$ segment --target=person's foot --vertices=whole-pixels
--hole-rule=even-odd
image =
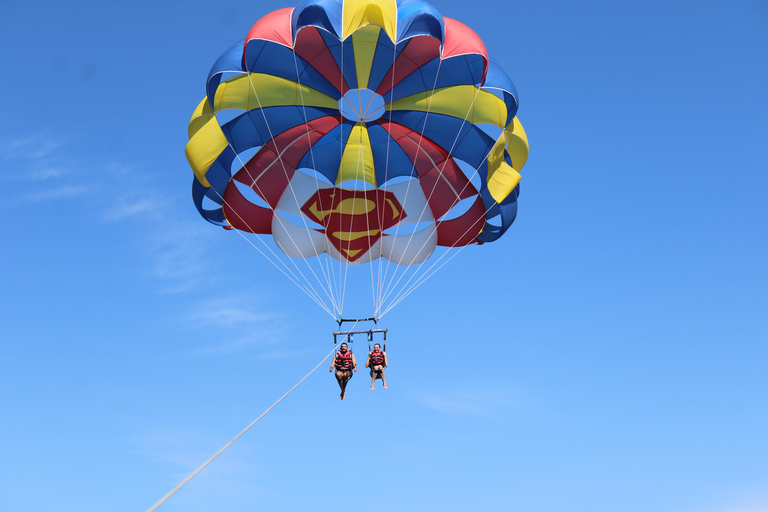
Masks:
[[[371,386],[370,390],[374,390],[374,388],[375,387]]]
[[[386,385],[383,385],[383,387],[385,390],[388,389]]]
[[[344,393],[340,394],[340,399],[343,400],[344,398]]]

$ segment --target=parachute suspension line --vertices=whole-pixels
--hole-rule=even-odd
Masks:
[[[334,316],[319,294],[314,288],[311,283],[292,259],[288,258],[306,285],[298,282],[299,280],[283,259],[280,258],[260,237],[255,236],[260,242],[272,255],[293,277],[293,279],[289,278],[293,283],[301,289],[333,317]],[[261,254],[285,275],[288,276],[280,267],[260,250],[246,237],[239,230],[235,230]],[[229,144],[243,168],[245,164],[240,156],[234,149],[231,144]],[[233,208],[233,211],[246,226],[253,231],[245,220]],[[217,192],[217,194],[224,204],[227,204],[227,200]],[[333,297],[327,294],[333,304]],[[248,173],[249,177],[253,178],[249,171]]]
[[[269,261],[279,270],[292,282],[310,298],[332,317],[336,317],[331,310],[314,289],[310,289],[312,293],[301,283],[293,275],[293,278],[290,276],[267,256],[249,239],[241,232],[238,230],[234,230],[245,240]],[[293,273],[286,267],[287,271]],[[266,245],[262,240],[262,244]],[[283,264],[282,260],[278,259]]]
[[[417,288],[455,257],[465,249],[468,245],[464,245],[457,250],[453,252],[451,256],[441,264],[438,268],[433,271],[432,270],[448,253],[447,251],[440,256],[424,273],[414,284],[409,287],[410,279],[403,287],[403,288],[392,301],[391,305],[382,313],[382,317],[409,295]],[[487,160],[488,156],[487,154],[480,163],[480,167]],[[492,207],[492,205],[484,211],[486,216]],[[462,234],[462,237],[468,233],[471,226]],[[471,178],[477,174],[477,167]]]
[[[392,302],[382,314],[379,318],[381,318],[388,312],[408,296],[431,277],[444,266],[465,249],[469,245],[464,245],[452,253],[438,268],[433,271],[432,270],[448,253],[447,251],[440,256],[424,273],[416,282],[406,289],[410,280],[403,286],[403,290],[392,300]],[[463,234],[464,236],[470,231],[467,229]],[[490,210],[490,207],[485,212],[486,216]]]
[[[210,463],[228,448],[276,406],[302,383],[313,373],[336,351],[335,345],[333,350],[329,353],[305,376],[250,424],[242,431],[238,434],[211,457],[157,502],[145,512],[153,512],[161,505],[199,473]]]
[[[313,287],[307,288],[301,283],[296,275],[274,251],[262,240],[258,236],[256,237],[262,244],[267,251],[273,256],[275,260],[269,257],[239,230],[234,230],[255,249],[269,262],[309,297],[323,309],[333,317],[334,316],[330,309],[325,303],[322,298]],[[247,221],[233,208],[233,211],[244,225],[253,232]],[[214,191],[223,204],[228,204],[226,200],[219,192],[214,189]],[[294,264],[294,267],[308,285],[309,281],[303,275],[300,269]],[[231,144],[229,144],[242,166],[243,164],[240,155],[235,151]]]
[[[476,87],[475,94],[466,114],[461,126],[458,131],[450,149],[448,152],[449,158],[452,154],[453,150],[458,142],[461,130],[466,123],[469,115],[473,108],[479,93],[480,89]],[[421,262],[412,274],[398,294],[396,296],[401,294],[408,285],[419,273],[426,260]],[[436,189],[437,181],[436,181],[431,190],[427,198],[425,205],[420,215],[419,220],[420,221],[435,190]],[[400,282],[406,275],[405,271],[390,290],[389,289],[383,300],[386,301],[391,293],[396,289]],[[442,174],[448,162],[448,158],[444,162],[440,172]],[[437,229],[437,218],[435,224],[432,230],[433,234]],[[466,188],[466,183],[465,186],[457,195],[457,197],[461,195]],[[425,271],[422,277],[428,273],[434,265],[434,263],[430,268]],[[425,281],[420,278],[417,278],[417,283],[421,284]],[[419,250],[423,249],[427,243],[425,241]],[[469,227],[463,235],[467,234],[472,226]],[[478,172],[476,168],[472,177]],[[487,154],[481,163],[487,159]],[[410,243],[412,239],[409,239],[407,247]],[[429,158],[428,154],[425,158]]]
[[[253,83],[249,78],[249,84],[259,106],[258,108],[261,112],[271,140],[274,141],[275,137],[263,108],[258,94]],[[317,282],[322,288],[322,282],[318,276],[314,269],[306,258],[302,258],[307,268],[311,273]],[[276,154],[284,173],[287,177],[286,167],[282,157],[282,153],[275,142]],[[310,287],[317,293],[310,282],[299,269],[295,259],[288,257],[293,265],[305,279]],[[336,301],[330,289],[326,290],[323,286],[323,289],[331,302],[338,309],[336,305]],[[298,245],[289,232],[286,230],[289,239],[295,248],[298,249]],[[288,185],[295,200],[296,198],[295,191],[289,180]],[[244,164],[237,153],[235,152],[243,168],[245,168]],[[281,226],[285,225],[278,215],[277,219]],[[254,177],[247,171],[249,177],[255,181]],[[309,229],[305,222],[305,228]]]
[[[249,83],[259,105],[259,110],[261,110],[265,123],[270,135],[270,140],[274,141],[275,137],[270,126],[264,110],[261,106],[260,99],[253,83],[249,79]],[[319,285],[322,286],[322,282],[311,265],[307,258],[302,258],[307,267]],[[275,142],[276,154],[287,179],[287,173],[282,156],[282,152]],[[324,290],[336,309],[338,309],[337,303],[330,286],[327,289],[323,287]],[[288,184],[295,202],[298,203],[295,191],[290,180],[289,179]],[[296,242],[289,232],[287,231],[289,239],[296,249],[298,249]],[[278,221],[281,226],[285,226],[281,218],[277,217]],[[302,218],[305,229],[309,230],[305,219]],[[294,259],[289,257],[289,258],[296,267],[297,265]],[[327,274],[323,272],[326,282],[328,279]],[[310,134],[309,127],[307,128],[307,133]],[[305,121],[306,126],[306,113],[304,113]],[[248,171],[249,177],[253,178]],[[302,104],[303,102],[303,92],[302,94]],[[320,268],[323,270],[321,265]]]
[[[339,273],[339,292],[341,299],[341,306],[339,310],[339,316],[342,316],[346,295],[346,288],[348,277],[349,265],[345,265],[341,257],[338,259]],[[344,58],[345,54],[343,33],[340,39],[341,57],[341,67],[339,75],[339,89],[340,93],[344,94],[344,69],[345,71]],[[344,139],[344,121],[340,122],[339,143],[339,158],[340,166],[342,165],[344,148],[345,144]],[[342,9],[342,28],[344,24],[343,18],[344,14]],[[339,223],[339,232],[341,232],[342,225]],[[339,221],[341,224],[341,216],[339,216]]]
[[[298,267],[294,264],[295,269],[302,277],[305,282],[309,285],[309,290],[300,282],[298,278],[283,260],[262,240],[257,235],[256,237],[262,244],[267,251],[281,264],[283,268],[274,261],[261,250],[239,230],[235,229],[235,231],[272,264],[302,291],[333,317],[333,314],[317,292],[311,285]],[[248,224],[237,211],[233,209],[233,211],[246,226],[253,231]],[[223,196],[214,190],[219,198],[221,199],[223,204],[228,204]],[[239,155],[234,152],[241,164],[243,163]]]
[[[368,265],[370,270],[372,299],[374,307],[374,316],[375,318],[376,291],[373,267],[373,260]],[[356,165],[356,177],[361,169],[360,168],[364,166],[364,154],[362,145],[359,146]],[[370,215],[365,215],[367,232],[370,237],[371,229],[371,224]],[[352,223],[349,223],[348,239],[351,240],[353,236],[353,227]],[[355,203],[358,199],[356,194],[352,198],[353,204],[352,210],[356,212]],[[359,102],[362,107],[362,99],[359,97]],[[378,209],[376,215],[377,221],[379,217]],[[379,239],[379,245],[381,248],[381,239]],[[347,265],[345,269],[349,270],[349,265]],[[378,225],[374,228],[379,228],[382,226]],[[362,199],[367,203],[367,198]],[[364,193],[367,189],[363,189]]]
[[[339,294],[334,292],[333,282],[335,282],[335,274],[333,271],[333,266],[327,263],[329,258],[322,258],[318,253],[318,265],[323,273],[329,294],[332,298],[332,300],[336,313],[340,315],[341,313],[340,305],[338,301]],[[309,128],[305,102],[303,96],[303,91],[301,87],[301,80],[298,66],[297,57],[294,44],[291,49],[294,57],[294,63],[301,101],[302,112],[307,130],[307,141],[309,149],[310,158],[312,162],[312,169],[316,171],[317,167],[314,155],[313,146],[309,138],[311,132]],[[314,174],[314,178],[319,189],[320,180]],[[303,218],[306,229],[308,229],[306,222]]]
[[[377,317],[380,310],[384,276],[384,265],[383,258],[384,252],[383,241],[377,264],[378,268],[377,283],[375,287],[374,310],[374,317]],[[384,179],[383,189],[386,194],[389,177],[389,156],[390,146],[392,138],[387,136],[387,142]],[[393,45],[393,51],[391,80],[389,90],[394,91],[395,82],[397,57],[397,48],[398,44],[396,40]],[[392,123],[393,112],[391,108],[389,111],[389,122]],[[391,91],[391,99],[394,97]],[[383,232],[382,239],[383,240]]]
[[[416,170],[416,163],[421,155],[422,150],[421,146],[424,136],[424,132],[426,129],[427,119],[431,110],[431,100],[427,106],[423,123],[418,142],[414,141],[419,149],[412,164],[412,173],[415,173],[418,178],[418,173]],[[395,283],[395,279],[400,270],[399,266],[396,266],[389,281],[386,286],[386,289],[381,291],[379,301],[380,307],[386,301],[388,296],[392,293],[392,287],[397,285],[402,278],[402,276]],[[438,64],[438,68],[435,74],[435,77],[431,91],[430,96],[434,95],[442,67],[442,57]],[[424,213],[428,207],[428,199],[427,199],[416,223],[417,224],[421,221]],[[406,200],[410,190],[413,180],[408,180],[405,194]],[[391,262],[389,262],[386,267],[384,281],[386,281],[389,271]],[[403,276],[407,274],[410,270],[410,267],[402,271]],[[400,224],[397,225],[394,237],[398,235]],[[421,267],[421,265],[411,272],[413,274],[417,273]],[[412,239],[411,237],[406,245],[406,251]],[[392,116],[390,112],[390,121]],[[423,250],[424,245],[422,245]]]
[[[449,261],[459,254],[467,246],[465,245],[455,252],[442,264],[434,271],[430,272],[447,254],[447,252],[442,254],[424,273],[414,284],[408,287],[408,285],[414,276],[405,284],[389,306],[386,311],[387,312],[400,302],[441,268]],[[459,193],[460,196],[469,185],[472,179],[478,175],[478,170],[486,161],[490,154],[486,154],[474,171],[467,182]],[[465,123],[469,113],[473,107],[480,90],[477,87],[475,95],[463,122]],[[486,217],[493,206],[492,205],[484,211]],[[451,148],[451,152],[457,143],[458,135]],[[470,226],[462,235],[463,236],[469,233]],[[447,160],[443,165],[443,169],[447,164]]]
[[[383,302],[387,294],[386,290],[389,289],[395,277],[401,269],[399,262],[395,262],[391,261],[392,251],[387,256],[387,263],[382,262],[384,269],[383,275],[380,275],[378,291],[377,305],[375,309],[375,316],[379,316]],[[438,65],[438,69],[436,73],[431,92],[434,93],[442,64],[442,59]],[[411,178],[415,173],[418,180],[418,174],[416,170],[416,161],[419,156],[417,152],[416,159],[412,162],[411,171]],[[404,199],[406,202],[410,191],[411,186],[414,180],[407,181]],[[401,226],[399,222],[395,227],[394,237],[398,237]],[[392,265],[394,265],[394,270],[390,279],[386,286],[384,284],[387,280]],[[392,76],[392,84],[390,91],[394,90],[394,78],[395,74],[393,71]],[[389,156],[390,141],[389,137],[387,145],[387,160]],[[392,122],[393,111],[390,108],[389,115],[389,121]],[[425,121],[422,127],[422,136],[426,126],[426,115]],[[409,267],[402,270],[405,274],[409,271]],[[427,107],[427,113],[431,107],[431,102]],[[408,244],[405,245],[407,250]],[[393,68],[395,64],[393,61]]]
[[[342,317],[344,305],[344,298],[343,291],[345,287],[343,284],[346,280],[344,276],[344,269],[342,266],[342,261],[339,259],[338,261],[329,261],[329,267],[334,268],[338,265],[338,272],[333,273],[335,281],[336,292],[339,298],[338,317]],[[343,37],[340,37],[341,68],[340,66],[338,90],[342,98],[344,93],[344,42]],[[340,166],[343,159],[344,139],[344,119],[342,115],[340,120],[338,141],[339,143],[339,158]],[[337,177],[333,184],[335,188],[338,178],[338,171]],[[331,228],[329,218],[329,224],[326,228],[326,231]],[[342,28],[343,26],[343,13],[342,11]],[[323,242],[327,245],[327,239]],[[335,258],[330,259],[335,260]]]

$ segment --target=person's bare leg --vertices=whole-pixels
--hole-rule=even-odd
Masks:
[[[340,383],[342,393],[340,398],[343,400],[346,394],[346,393],[345,389],[348,382],[350,378],[351,380],[352,375],[351,371],[346,371],[348,372],[343,372],[343,377]]]
[[[337,371],[336,374],[337,381],[340,387],[340,399],[343,400],[344,398],[346,383],[346,381],[344,377],[344,373],[340,371]]]
[[[377,373],[373,372],[371,386],[370,390],[374,390],[374,385],[376,378],[376,374]]]
[[[381,373],[381,377],[383,385],[383,387],[385,390],[388,389],[386,384],[385,373],[383,370]]]

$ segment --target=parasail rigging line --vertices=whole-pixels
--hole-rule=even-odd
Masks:
[[[238,434],[205,462],[157,502],[149,508],[146,512],[153,512],[161,505],[199,473],[209,464],[234,443],[269,412],[293,391],[323,364],[336,350],[336,345],[330,353],[329,353],[305,376],[242,431]]]
[[[253,247],[285,275],[298,287],[331,316],[335,318],[334,314],[314,287],[311,282],[298,266],[294,259],[288,258],[296,271],[309,288],[311,292],[300,282],[298,277],[292,272],[288,266],[260,237],[256,237],[270,253],[286,269],[283,269],[263,252],[244,235],[240,230],[235,230]],[[338,310],[338,306],[332,293],[328,293],[325,287],[322,286],[322,282],[309,263],[305,261],[307,267],[321,287],[331,302],[335,310]],[[272,132],[256,91],[251,80],[249,79],[250,85],[258,103],[271,137],[272,139]],[[240,155],[230,143],[230,145],[241,166],[252,180],[254,179],[249,170],[245,167],[245,163]],[[232,209],[244,224],[250,228],[248,224],[236,210]],[[285,173],[285,166],[279,151],[278,150],[277,155]],[[298,246],[292,236],[288,232],[288,236],[294,246]],[[216,191],[217,194],[224,204],[227,203],[223,196]],[[282,220],[277,216],[278,221],[282,226]],[[289,272],[293,278],[288,275],[285,270]]]
[[[379,313],[381,307],[398,286],[401,281],[408,274],[409,268],[404,270],[395,282],[395,279],[400,269],[396,268],[380,298],[376,312]],[[466,123],[481,88],[477,87],[473,98],[466,113],[461,126],[457,132],[451,147],[447,152],[448,156],[443,163],[440,174],[442,174],[458,141],[461,134],[461,128]],[[427,122],[427,118],[431,112],[431,100],[427,106],[424,122],[419,136],[419,140],[416,144],[420,151],[416,153],[416,159],[414,160],[413,167],[415,170],[416,162],[423,152],[426,158],[431,159],[426,151],[423,150],[421,144],[423,140]],[[411,274],[403,288],[399,289],[396,297],[402,294],[405,286],[418,276],[426,260],[423,260]],[[435,181],[420,214],[417,223],[421,221],[427,209],[429,201],[432,197],[437,187],[437,181]],[[442,64],[442,59],[437,69],[435,80],[433,84],[432,93],[435,91]],[[416,281],[417,287],[425,281],[421,279],[435,266],[433,265],[420,276]],[[427,245],[427,239],[425,239],[418,251],[420,252]],[[437,232],[437,223],[438,219],[434,219],[436,224],[432,227],[432,233]],[[471,180],[471,176],[463,190],[456,194],[458,198]],[[411,245],[412,238],[406,243],[406,248]],[[477,174],[477,169],[476,167],[473,176]],[[387,307],[387,312],[392,307]],[[386,268],[388,273],[389,267]],[[398,299],[397,303],[401,302]],[[408,186],[410,188],[410,181]],[[406,195],[408,190],[407,188]]]
[[[382,303],[387,300],[394,291],[398,286],[401,280],[408,274],[405,270],[395,283],[394,279],[398,269],[395,269],[391,280],[386,291],[385,290],[384,296],[381,300],[381,304]],[[396,296],[403,294],[406,286],[418,275],[426,260],[423,260],[418,266],[415,270],[402,288],[400,288]],[[462,122],[462,127],[467,121],[467,119],[474,106],[476,100],[480,90],[479,86],[475,92],[473,99]],[[440,261],[445,253],[442,254],[440,258],[429,267],[416,282],[417,283],[416,287],[420,286],[427,279],[421,280],[421,278],[429,272],[434,267],[436,263]],[[437,185],[437,180],[431,190],[424,207],[420,214],[419,221],[422,219],[427,207],[426,205],[432,197]],[[457,134],[449,151],[448,152],[449,158],[458,141],[461,134],[461,127],[457,133]],[[473,174],[465,185],[461,192],[457,194],[457,197],[461,197],[460,196],[466,188],[467,184],[471,182],[471,178],[477,175],[477,169],[476,167]],[[449,159],[447,158],[443,163],[442,169],[440,169],[441,175],[445,168],[448,163]],[[435,224],[432,228],[433,233],[437,231],[437,219],[435,219]],[[418,250],[421,251],[425,247],[426,241],[422,243],[422,247]],[[481,167],[486,158],[487,160],[487,154],[480,164]],[[408,247],[413,239],[409,239],[406,247]],[[471,227],[464,231],[465,236],[466,235]],[[424,151],[423,150],[417,154],[417,158]],[[421,149],[421,140],[419,143],[419,149]],[[487,214],[490,209],[487,209],[485,213]],[[426,115],[429,116],[429,109]],[[423,139],[423,129],[422,131],[422,141]],[[424,125],[426,127],[426,119]],[[429,158],[428,154],[425,158]],[[443,267],[441,265],[438,269]],[[390,306],[387,310],[391,309]],[[397,302],[400,303],[399,299]]]
[[[383,244],[382,249],[378,259],[377,282],[377,286],[375,290],[374,307],[374,318],[379,310],[381,302],[381,291],[383,287],[383,283],[384,275],[383,271],[384,263],[382,260],[383,252]],[[394,89],[397,63],[397,51],[398,43],[396,40],[393,46],[392,71],[390,85],[390,91]],[[389,163],[391,137],[387,137],[387,145],[385,165],[385,181],[382,187],[386,194],[389,171]],[[392,123],[393,112],[390,108],[389,113],[389,122]],[[373,264],[371,268],[373,271]]]
[[[282,259],[262,240],[258,236],[256,237],[281,266],[268,256],[240,231],[236,229],[239,235],[245,240],[301,290],[331,316],[335,318],[335,316],[331,310],[325,303],[320,295],[314,288],[309,280],[294,261],[290,259],[295,269],[309,288],[308,290],[299,280],[299,279]],[[244,169],[245,164],[240,156],[234,148],[231,143],[227,143]],[[232,211],[237,215],[241,222],[253,232],[248,223],[239,213],[236,209],[232,208]],[[222,202],[222,204],[228,204],[225,198],[215,189],[213,189]],[[248,171],[249,178],[252,177]],[[330,298],[333,304],[333,297]],[[310,266],[310,271],[314,272]],[[319,280],[315,274],[315,279]]]
[[[235,230],[238,234],[264,257],[268,261],[317,304],[330,315],[335,318],[329,307],[324,302],[317,292],[310,286],[311,292],[300,283],[298,278],[293,272],[272,250],[267,244],[262,241],[264,246],[284,268],[279,265],[268,256],[239,230]],[[238,212],[233,209],[234,212],[246,226],[250,228],[247,223]],[[221,194],[214,190],[224,205],[228,203]],[[295,267],[305,282],[309,282],[298,267]]]
[[[249,84],[259,106],[261,113],[270,136],[271,141],[275,140],[274,134],[270,125],[256,89],[252,81],[249,77]],[[306,258],[302,258],[305,264],[317,282],[322,286],[322,282],[315,272],[315,270]],[[287,176],[287,172],[285,167],[285,163],[282,157],[282,153],[275,142],[275,147],[277,156],[284,174]],[[335,309],[338,310],[339,306],[330,288],[327,291],[324,287],[323,290],[331,301]],[[288,188],[290,189],[294,199],[297,203],[296,193],[290,180],[288,182]],[[298,245],[291,234],[287,231],[289,239],[296,249],[298,249]],[[282,219],[277,215],[277,219],[281,226],[284,226]],[[289,258],[292,262],[298,269],[298,265],[293,258]],[[302,218],[305,229],[309,229],[306,223],[306,220]],[[239,155],[237,155],[239,160],[245,169],[245,165]],[[246,167],[246,171],[249,177],[253,180],[253,176],[251,176],[250,172]],[[326,281],[328,278],[321,266]],[[305,126],[307,120],[305,111],[304,113],[305,121]]]
[[[406,282],[387,308],[379,317],[380,320],[383,316],[408,296],[437,272],[467,247],[467,244],[456,249],[448,258],[433,271],[432,270],[448,253],[447,251],[440,255],[424,273],[409,287],[408,286],[411,281],[416,274],[412,275],[410,279]],[[492,207],[492,206],[485,210],[486,216]],[[469,232],[469,228],[462,234],[465,235]]]
[[[333,266],[326,257],[324,260],[318,253],[318,264],[321,268],[329,294],[332,298],[333,305],[334,305],[336,314],[341,315],[343,308],[343,300],[337,299],[342,295],[337,291],[334,295],[334,287],[336,280],[336,276]],[[301,102],[302,112],[307,130],[309,152],[313,170],[317,170],[317,165],[314,153],[314,146],[309,139],[310,131],[302,87],[295,46],[294,44],[291,49],[293,53],[294,61],[299,93]],[[320,181],[315,173],[313,177],[319,185]],[[306,221],[302,218],[306,228]]]
[[[378,298],[375,309],[375,316],[378,316],[379,310],[389,294],[390,289],[394,280],[400,269],[396,266],[384,291],[384,283],[387,279],[392,262],[387,258],[386,268],[379,289]],[[431,110],[431,100],[427,106],[424,120],[420,134],[420,139],[416,146],[421,150],[421,143],[427,124],[426,120]],[[434,94],[442,66],[442,58],[441,58],[436,71],[432,89],[432,94]],[[417,152],[416,156],[412,164],[412,173],[416,173],[417,177],[416,164],[421,152]],[[409,180],[406,186],[405,196],[406,200],[413,180]],[[428,199],[419,216],[420,221],[427,207]],[[399,234],[400,224],[398,224],[395,230],[395,238]],[[407,274],[409,269],[407,268],[403,270],[403,275]],[[393,112],[390,108],[390,123],[392,119]],[[414,270],[416,274],[421,267],[421,265]],[[410,243],[410,238],[406,246],[406,251]],[[394,72],[393,74],[393,85],[394,83]]]
[[[438,268],[433,271],[432,270],[448,253],[447,251],[442,253],[422,275],[415,280],[417,281],[409,287],[409,284],[418,273],[414,273],[402,287],[393,299],[391,303],[379,317],[380,318],[413,292],[417,288],[455,257],[467,247],[467,244],[456,249]],[[485,210],[485,216],[489,213],[493,205],[492,205]],[[472,226],[466,229],[461,238],[468,233]],[[420,269],[424,262],[422,262],[416,272]],[[480,164],[481,166],[487,157],[487,155]],[[474,173],[477,174],[477,168]],[[456,248],[455,244],[452,248]]]

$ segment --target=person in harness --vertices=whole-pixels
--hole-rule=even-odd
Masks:
[[[372,391],[374,388],[375,379],[381,379],[383,384],[383,388],[387,389],[386,381],[384,373],[384,368],[388,366],[388,363],[386,353],[382,351],[380,346],[377,342],[373,347],[373,351],[369,352],[365,367],[370,369],[370,374],[372,378],[371,389]]]
[[[353,353],[349,351],[346,343],[342,343],[339,350],[333,360],[330,371],[336,370],[336,378],[341,389],[340,399],[343,400],[346,394],[345,390],[347,383],[352,377],[352,370],[357,371],[357,366],[355,357]]]

